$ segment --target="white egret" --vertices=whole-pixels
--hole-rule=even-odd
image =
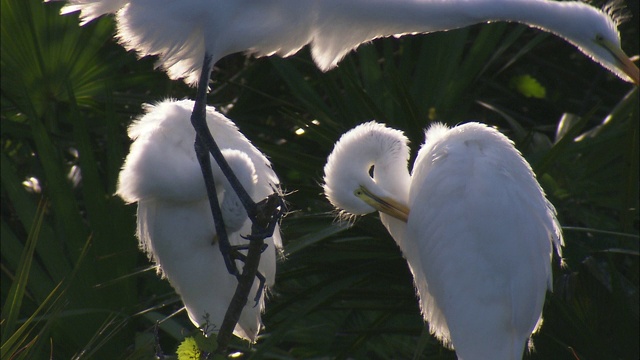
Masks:
[[[209,332],[218,330],[235,290],[237,279],[228,273],[219,246],[203,178],[193,145],[195,131],[188,121],[194,101],[165,101],[146,108],[146,114],[132,124],[128,132],[133,142],[119,177],[117,194],[128,203],[138,202],[138,219],[137,234],[141,247],[158,266],[158,270],[168,279],[182,299],[192,322],[199,327],[205,325],[208,313]],[[253,198],[262,198],[273,192],[279,182],[266,157],[243,136],[232,122],[209,106],[207,112],[208,126],[218,134],[222,153],[244,186]],[[216,190],[231,245],[246,245],[246,240],[240,237],[249,233],[251,226],[246,213],[218,167],[212,166],[217,186]],[[260,328],[260,313],[264,308],[264,297],[260,297],[258,307],[250,301],[245,307],[233,333],[253,342]],[[276,249],[281,247],[280,230],[276,228],[272,237],[265,240],[268,245],[262,255],[259,270],[264,276],[266,286],[272,286],[275,279]],[[254,283],[252,292],[258,291],[258,284]]]
[[[338,141],[325,166],[324,191],[330,202],[345,213],[356,215],[379,211],[381,220],[399,246],[413,275],[423,317],[429,323],[430,331],[446,345],[455,349],[459,359],[521,359],[530,335],[542,324],[542,311],[545,295],[552,283],[551,261],[554,245],[559,255],[563,241],[553,206],[548,202],[529,165],[506,136],[494,129],[478,123],[469,123],[452,128],[436,123],[429,128],[410,175],[407,169],[409,155],[408,140],[402,133],[370,121],[351,130]],[[373,165],[372,177],[368,172]]]
[[[198,83],[205,54],[212,59],[211,66],[224,56],[238,52],[247,52],[260,56],[276,54],[283,56],[292,55],[307,44],[311,44],[313,58],[319,68],[326,71],[334,67],[349,52],[365,42],[381,37],[448,30],[491,21],[503,21],[518,22],[556,34],[574,45],[581,51],[624,80],[640,83],[638,69],[622,51],[616,21],[611,14],[612,4],[603,11],[581,1],[563,2],[544,0],[272,0],[67,0],[68,4],[62,9],[62,14],[80,11],[81,25],[105,14],[116,14],[118,40],[129,50],[134,50],[141,56],[158,55],[160,64],[172,79],[184,78],[187,83],[194,85]]]

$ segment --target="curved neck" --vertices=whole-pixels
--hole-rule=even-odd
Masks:
[[[413,33],[421,33],[454,29],[480,23],[495,21],[506,21],[522,23],[556,33],[557,24],[561,24],[565,13],[556,11],[561,7],[589,7],[589,5],[577,2],[560,2],[545,0],[402,0],[398,1],[378,0],[368,0],[350,1],[345,3],[341,0],[329,1],[326,6],[340,7],[342,14],[349,17],[351,21],[361,24],[375,24],[379,29],[383,27],[387,36],[396,34]]]

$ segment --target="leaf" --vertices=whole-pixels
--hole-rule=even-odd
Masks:
[[[522,76],[513,77],[510,82],[510,86],[520,93],[526,97],[531,97],[539,99],[544,99],[546,96],[546,89],[535,78],[530,75],[520,75]]]

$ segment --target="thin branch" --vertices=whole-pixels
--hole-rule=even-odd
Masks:
[[[252,240],[249,244],[244,267],[242,273],[239,277],[236,290],[227,310],[217,337],[218,347],[216,351],[217,354],[226,354],[229,343],[232,337],[233,331],[246,304],[257,273],[264,242],[263,240]]]
[[[275,225],[282,215],[284,211],[284,202],[278,191],[256,204],[256,218],[252,225],[252,234],[247,237],[249,244],[242,273],[238,278],[238,285],[226,313],[217,336],[218,347],[215,354],[226,354],[227,349],[235,327],[243,310],[247,303],[249,294],[253,286],[254,281],[258,272],[261,254],[265,249],[264,239],[271,236]],[[264,283],[259,286],[256,301],[262,296]],[[270,232],[265,233],[265,229],[270,229]]]

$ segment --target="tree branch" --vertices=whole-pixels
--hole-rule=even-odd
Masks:
[[[221,326],[217,337],[218,347],[216,351],[217,354],[226,354],[228,345],[232,337],[233,331],[238,321],[242,311],[247,303],[249,294],[253,285],[255,279],[259,264],[264,242],[263,240],[252,240],[249,244],[244,267],[242,273],[239,277],[235,293],[230,303]]]
[[[216,354],[226,354],[229,343],[232,337],[233,331],[246,304],[255,279],[258,272],[261,254],[265,249],[264,239],[272,235],[273,228],[284,211],[284,203],[279,193],[275,193],[260,202],[256,204],[256,220],[252,225],[252,234],[246,237],[249,241],[249,244],[242,273],[238,278],[238,283],[236,290],[228,308],[218,333]],[[256,302],[264,291],[262,286],[259,286]],[[270,228],[272,224],[273,226],[269,235],[265,234],[265,228]]]

